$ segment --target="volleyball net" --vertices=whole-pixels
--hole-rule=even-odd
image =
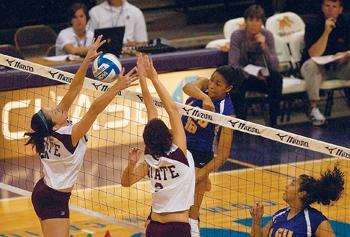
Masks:
[[[350,229],[349,224],[350,209],[348,184],[350,149],[340,146],[305,137],[285,131],[222,115],[183,104],[186,98],[177,94],[173,98],[179,101],[178,106],[182,115],[234,130],[233,140],[230,157],[218,171],[211,174],[211,191],[206,193],[201,208],[201,219],[202,236],[248,236],[252,222],[249,211],[256,201],[265,204],[265,216],[262,222],[266,223],[276,211],[288,205],[281,199],[286,185],[301,174],[306,174],[319,176],[320,172],[332,167],[337,163],[345,174],[346,186],[342,198],[332,206],[314,205],[328,217],[337,236],[346,236]],[[73,192],[70,204],[73,209],[142,232],[145,220],[151,209],[151,200],[150,185],[147,178],[129,188],[125,188],[120,185],[121,174],[128,162],[127,154],[130,148],[135,146],[144,149],[142,135],[147,116],[139,86],[121,92],[97,119],[88,133],[88,150],[76,185]],[[32,115],[42,107],[54,106],[62,99],[74,75],[70,73],[0,54],[0,64],[21,72],[16,74],[6,82],[6,87],[0,91],[0,106],[2,117],[0,143],[0,190],[2,198],[11,197],[12,193],[27,195],[31,192],[36,181],[42,176],[40,160],[30,146],[25,146],[24,132],[30,130],[30,122]],[[79,121],[96,98],[111,86],[86,77],[84,88],[69,111],[69,116],[73,122]],[[168,117],[151,83],[147,83],[154,97],[154,103],[158,108],[162,119],[168,123]],[[169,80],[169,74],[159,76],[165,85]],[[188,72],[187,76],[197,76],[192,72]],[[214,69],[206,70],[205,73],[211,73]]]

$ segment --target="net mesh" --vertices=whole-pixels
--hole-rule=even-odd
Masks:
[[[233,120],[225,126],[234,129],[234,135],[231,154],[226,163],[216,172],[211,174],[211,191],[205,193],[204,199],[200,210],[201,236],[249,236],[252,220],[248,210],[257,202],[263,202],[265,209],[264,224],[268,222],[274,213],[287,205],[283,200],[283,195],[286,185],[301,174],[313,175],[319,178],[320,172],[332,167],[337,163],[345,175],[345,190],[342,198],[332,206],[312,205],[328,217],[337,236],[348,236],[350,211],[348,179],[349,163],[347,149],[333,144],[327,144],[244,121]],[[70,201],[71,205],[98,213],[138,230],[142,229],[145,221],[151,209],[150,183],[145,179],[129,188],[125,188],[120,185],[121,174],[128,162],[127,155],[130,148],[136,146],[143,149],[142,132],[147,119],[144,105],[136,100],[131,100],[122,96],[116,98],[97,119],[88,133],[88,150]],[[24,131],[29,131],[31,116],[42,107],[54,106],[60,101],[67,90],[69,85],[33,86],[33,80],[39,85],[46,85],[47,81],[42,77],[23,72],[18,84],[18,75],[14,74],[9,88],[0,92],[0,107],[2,115],[2,121],[0,141],[0,182],[23,190],[32,191],[36,181],[42,176],[40,160],[30,146],[25,146]],[[73,122],[78,122],[101,92],[83,89],[71,108],[69,115]],[[210,122],[222,124],[226,118],[219,115]],[[159,109],[161,119],[168,123],[168,117],[163,109]],[[329,152],[317,152],[314,144],[327,148]],[[1,190],[2,198],[11,197],[11,193]],[[138,86],[131,89],[135,92],[139,91]],[[149,82],[151,93],[155,91]]]

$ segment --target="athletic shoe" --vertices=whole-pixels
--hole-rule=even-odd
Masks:
[[[313,108],[312,109],[310,115],[311,120],[314,126],[320,126],[324,124],[325,124],[326,120],[326,118],[324,116],[317,107]]]

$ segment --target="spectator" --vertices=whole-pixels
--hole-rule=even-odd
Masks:
[[[60,32],[57,38],[56,43],[56,55],[74,54],[77,55],[85,56],[88,51],[90,45],[91,45],[93,38],[93,33],[86,30],[87,21],[88,13],[87,8],[84,4],[80,3],[74,3],[70,8],[68,12],[69,16],[69,20],[72,26],[65,29]]]
[[[89,13],[90,17],[89,28],[92,32],[96,29],[123,26],[125,26],[125,33],[123,41],[126,46],[136,46],[145,44],[147,41],[147,33],[145,20],[143,14],[140,9],[124,0],[107,0],[96,6],[91,9]]]
[[[238,30],[232,33],[231,38],[229,54],[229,64],[230,64],[236,67],[243,68],[249,64],[263,67],[268,70],[261,70],[257,76],[253,76],[245,73],[242,74],[244,80],[240,88],[231,92],[231,98],[233,102],[237,117],[245,120],[247,116],[247,108],[245,98],[245,91],[255,91],[268,94],[268,98],[270,115],[269,122],[271,127],[277,125],[277,117],[279,113],[279,104],[282,91],[282,75],[277,71],[278,63],[278,59],[275,50],[274,41],[272,33],[262,28],[265,18],[265,13],[261,6],[257,5],[252,5],[245,11],[244,16],[246,27],[247,28]]]
[[[301,72],[306,82],[306,87],[311,107],[310,117],[313,125],[318,126],[323,125],[327,120],[317,107],[317,101],[320,99],[319,92],[322,81],[330,78],[349,79],[350,67],[349,53],[350,45],[350,22],[347,22],[342,14],[343,10],[343,0],[324,0],[322,6],[322,12],[314,21],[306,25],[305,38],[305,47],[302,60],[304,62],[301,69]],[[334,55],[336,54],[342,57],[341,59],[323,66],[317,64],[309,57],[316,57],[326,55]]]

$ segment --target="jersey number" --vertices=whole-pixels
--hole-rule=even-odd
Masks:
[[[161,183],[157,182],[156,184],[155,182],[155,192],[157,192],[162,189],[163,189],[163,185]]]
[[[196,133],[197,129],[197,126],[194,120],[190,118],[188,118],[186,123],[185,126],[185,130],[190,133],[192,134]],[[208,123],[207,121],[202,120],[198,120],[198,122],[197,122],[200,127],[205,128],[207,127]]]

